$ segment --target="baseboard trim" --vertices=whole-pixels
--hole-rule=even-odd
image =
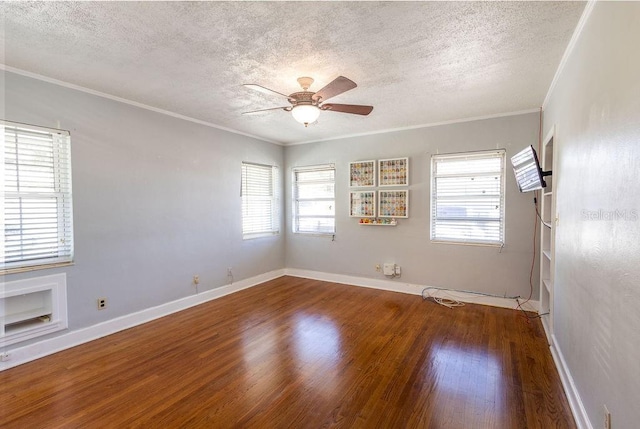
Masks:
[[[553,343],[550,347],[551,353],[557,369],[559,373],[564,390],[571,409],[578,429],[594,429],[589,419],[578,391],[562,353],[558,346],[557,338],[552,334]]]
[[[409,294],[418,295],[422,295],[422,291],[430,286],[407,283],[397,280],[376,279],[361,277],[291,268],[286,268],[285,275],[291,276],[344,284]],[[512,309],[517,309],[517,304],[513,299],[475,295],[467,292],[451,290],[447,294],[462,302],[479,304]],[[540,302],[531,300],[523,305],[523,308],[528,311],[538,312]]]
[[[4,351],[9,360],[0,362],[0,371],[14,367],[55,353],[133,327],[168,315],[257,285],[285,275],[285,269],[279,269],[236,282],[160,305],[106,321],[101,323],[67,333],[32,344]]]

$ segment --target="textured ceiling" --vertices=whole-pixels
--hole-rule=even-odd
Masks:
[[[4,14],[4,65],[56,79],[284,144],[306,142],[351,135],[539,108],[586,3],[574,2],[3,2]],[[357,82],[358,87],[330,100],[335,103],[368,104],[376,107],[368,117],[323,111],[317,123],[306,129],[282,110],[254,116],[242,116],[243,111],[288,105],[284,99],[249,90],[240,84],[256,83],[287,94],[299,90],[296,78],[311,75],[316,81],[310,90],[316,91],[341,74]]]

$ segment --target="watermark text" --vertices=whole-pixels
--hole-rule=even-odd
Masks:
[[[625,209],[603,210],[605,209],[591,210],[583,209],[581,213],[582,217],[582,220],[589,221],[629,221],[634,222],[639,220],[639,214],[637,210],[633,209]]]

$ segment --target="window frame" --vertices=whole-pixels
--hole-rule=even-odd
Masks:
[[[278,166],[243,161],[241,167],[241,207],[242,229],[242,236],[243,240],[247,240],[252,239],[277,235],[280,233],[279,201],[279,170]],[[248,203],[259,204],[265,201],[269,201],[271,215],[269,221],[263,223],[270,224],[269,229],[259,230],[244,230],[247,226],[247,210],[249,210]],[[258,172],[269,173],[269,189],[270,194],[256,195],[249,195],[249,188],[250,184],[246,180],[248,169],[252,169],[254,173]],[[253,186],[258,185],[254,183]]]
[[[292,169],[292,233],[312,236],[334,236],[336,232],[335,197],[335,181],[336,171],[335,164],[324,164],[317,165],[294,167]],[[297,173],[314,172],[315,171],[333,171],[333,180],[321,180],[313,182],[307,182],[305,183],[328,184],[333,184],[333,198],[299,198]],[[319,201],[332,202],[333,212],[333,216],[323,215],[299,215],[299,201]],[[320,218],[333,219],[333,231],[329,232],[325,232],[317,230],[313,231],[301,231],[299,227],[299,219],[304,218],[312,218]]]
[[[477,151],[456,153],[438,154],[431,155],[431,174],[430,241],[434,243],[466,245],[486,246],[495,247],[504,247],[506,240],[505,236],[506,214],[506,149],[493,149],[495,150]],[[438,194],[437,179],[445,177],[467,177],[490,176],[497,173],[500,179],[499,192],[499,217],[497,221],[499,225],[498,236],[495,240],[452,237],[436,237],[436,225],[438,221],[437,213],[438,211],[438,203],[443,197],[439,201]],[[500,171],[488,172],[477,172],[459,173],[456,175],[438,175],[437,162],[450,161],[464,158],[471,160],[485,160],[495,158],[500,158]],[[484,222],[492,222],[490,218],[477,219],[477,223]],[[459,218],[460,222],[469,222],[471,218]],[[446,219],[454,222],[459,219]],[[474,197],[484,197],[478,194]]]
[[[1,174],[3,178],[1,223],[3,232],[3,239],[0,245],[0,275],[64,266],[73,264],[74,254],[71,143],[70,131],[25,124],[0,119],[3,141],[0,156]],[[40,237],[32,238],[26,230],[33,229],[35,219],[42,229],[46,226],[56,230],[45,233],[40,231]],[[44,207],[55,205],[55,222],[47,221]],[[9,234],[9,222],[17,222],[18,233]],[[51,176],[36,187],[33,181],[48,174],[50,169]],[[20,258],[13,258],[6,252],[10,246],[16,248],[15,255],[21,254]],[[10,235],[21,237],[11,244]],[[43,162],[43,158],[50,157],[50,162]],[[40,255],[32,253],[40,248]],[[14,213],[8,208],[15,205]],[[19,160],[31,156],[31,160]],[[25,173],[21,179],[20,170]],[[51,244],[54,237],[57,244]],[[15,171],[15,178],[10,172]],[[29,199],[33,205],[29,207]]]

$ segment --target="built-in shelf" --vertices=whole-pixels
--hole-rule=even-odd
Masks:
[[[0,347],[2,347],[67,328],[66,281],[65,273],[48,276],[44,276],[4,283],[4,287],[0,291]]]
[[[554,288],[555,226],[553,221],[556,217],[555,209],[554,178],[558,172],[554,170],[554,151],[555,125],[547,135],[542,144],[541,158],[542,170],[553,174],[545,176],[547,187],[542,189],[542,197],[540,201],[540,276],[539,297],[541,320],[550,345],[552,344],[553,336],[554,298]]]

